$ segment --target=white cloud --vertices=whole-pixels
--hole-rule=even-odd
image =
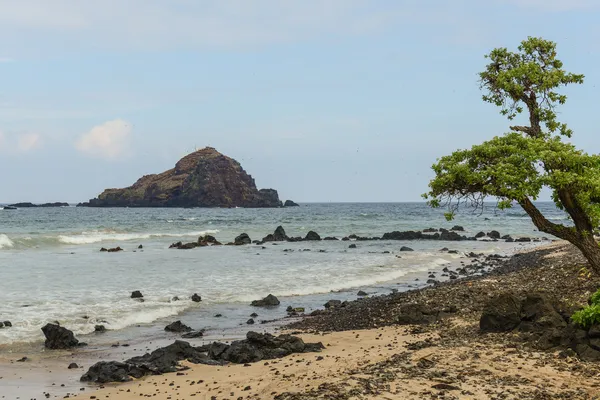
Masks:
[[[95,157],[109,159],[116,159],[125,155],[129,152],[130,148],[132,128],[131,124],[120,119],[115,119],[94,127],[88,132],[84,134],[76,141],[75,145],[76,149],[84,153]]]
[[[20,134],[17,139],[17,147],[19,151],[23,152],[27,152],[35,149],[41,147],[41,139],[40,135],[33,133],[28,133],[24,134]]]

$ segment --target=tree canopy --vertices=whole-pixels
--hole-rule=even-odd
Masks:
[[[566,72],[557,56],[555,43],[539,38],[531,37],[521,43],[517,52],[511,52],[505,48],[494,49],[486,56],[490,61],[484,72],[480,73],[483,100],[499,106],[502,114],[512,120],[525,111],[529,116],[529,126],[510,126],[511,132],[441,158],[432,166],[436,177],[429,183],[430,191],[423,195],[432,207],[448,206],[447,218],[451,220],[460,206],[482,207],[486,196],[496,196],[498,208],[510,208],[515,201],[522,206],[539,230],[569,241],[579,247],[595,269],[600,273],[600,250],[594,238],[600,224],[600,156],[588,154],[561,140],[563,136],[570,137],[573,133],[566,124],[558,121],[555,107],[566,102],[567,97],[558,91],[561,86],[583,83],[584,75]],[[573,227],[554,223],[545,218],[533,203],[544,187],[551,188],[554,203],[571,217]]]

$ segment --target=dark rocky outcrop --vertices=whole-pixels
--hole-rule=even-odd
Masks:
[[[94,330],[94,332],[98,333],[102,333],[106,332],[106,327],[103,325],[95,325]]]
[[[325,302],[324,307],[328,309],[330,308],[334,308],[341,307],[342,303],[342,301],[340,300],[329,300],[326,304]]]
[[[136,290],[131,293],[131,298],[135,299],[138,298],[143,298],[143,294],[140,291]]]
[[[320,235],[314,231],[309,231],[304,239],[306,241],[320,241],[321,239]]]
[[[191,296],[191,300],[194,302],[200,302],[202,301],[201,296],[196,293],[195,293]]]
[[[247,245],[252,243],[251,239],[248,234],[244,233],[242,233],[234,239],[234,245]]]
[[[402,246],[400,249],[400,251],[405,252],[415,251],[411,248],[406,246]]]
[[[397,231],[385,233],[380,240],[439,240],[456,241],[467,240],[467,236],[462,236],[454,231],[449,231],[445,229],[440,229],[439,233],[428,234],[418,231],[402,231],[404,232]]]
[[[69,330],[56,324],[50,324],[50,323],[41,328],[46,338],[45,343],[45,347],[49,349],[67,349],[79,346],[84,346],[75,337],[72,331]]]
[[[269,334],[261,334],[254,332],[248,332],[245,340],[233,341],[230,345],[218,342],[196,348],[184,341],[176,341],[170,345],[139,357],[134,357],[123,362],[97,362],[79,379],[84,382],[106,383],[113,382],[125,382],[148,375],[158,375],[170,372],[175,372],[181,368],[178,363],[183,360],[197,364],[222,365],[227,362],[242,364],[284,357],[293,353],[318,352],[325,347],[320,343],[304,343],[300,338],[289,335],[274,336]]]
[[[3,327],[7,328],[12,327],[12,323],[11,322],[7,320],[8,321],[0,321],[0,328],[4,328]]]
[[[487,235],[489,238],[496,239],[500,239],[501,236],[499,232],[494,230],[491,231],[487,233]]]
[[[282,226],[278,226],[275,230],[273,234],[268,235],[262,239],[262,243],[269,242],[291,241],[291,238],[288,237],[283,227]]]
[[[264,298],[260,300],[256,300],[251,303],[252,306],[261,307],[277,306],[281,303],[280,302],[274,295],[270,294]]]
[[[213,148],[207,147],[190,154],[178,161],[174,168],[159,174],[145,175],[131,186],[123,189],[107,189],[96,198],[78,206],[101,207],[249,207],[253,208],[276,207],[281,207],[282,203],[279,199],[277,191],[272,189],[257,189],[254,179],[245,171],[237,161],[220,153]]]
[[[17,208],[12,206],[4,206],[3,209],[6,210],[17,210]]]
[[[9,205],[9,207],[20,208],[41,208],[62,207],[68,207],[69,205],[68,203],[62,202],[47,203],[39,204],[34,204],[30,202],[23,202],[21,203],[17,203]]]
[[[299,204],[296,203],[291,200],[286,200],[284,204],[284,207],[299,207]]]

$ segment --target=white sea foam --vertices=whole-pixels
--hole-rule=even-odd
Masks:
[[[0,249],[6,248],[10,248],[14,246],[14,242],[5,234],[0,234]]]
[[[203,231],[198,231],[182,233],[126,233],[104,232],[97,231],[87,232],[83,232],[77,235],[58,235],[58,241],[65,244],[74,244],[76,245],[97,243],[105,241],[122,241],[139,240],[164,237],[195,237],[210,234],[215,234],[219,232],[218,230],[207,230]]]

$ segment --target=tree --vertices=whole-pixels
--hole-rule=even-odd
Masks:
[[[588,154],[563,141],[562,137],[571,137],[572,131],[557,119],[556,106],[566,103],[567,97],[557,91],[561,86],[583,83],[584,76],[566,72],[556,53],[556,44],[541,38],[530,37],[519,45],[517,52],[511,52],[504,48],[493,49],[486,57],[491,61],[480,75],[484,101],[501,107],[501,113],[511,120],[523,112],[528,116],[529,126],[509,126],[512,131],[466,150],[460,150],[439,159],[433,166],[435,177],[429,184],[430,191],[423,196],[431,207],[448,206],[447,219],[452,219],[459,208],[465,205],[480,209],[486,196],[497,197],[496,206],[500,209],[510,208],[515,201],[524,209],[539,230],[570,242],[580,249],[596,273],[600,273],[600,248],[594,237],[600,224],[600,156]],[[563,225],[549,221],[534,204],[543,187],[550,188],[555,205],[566,212],[573,225]]]

